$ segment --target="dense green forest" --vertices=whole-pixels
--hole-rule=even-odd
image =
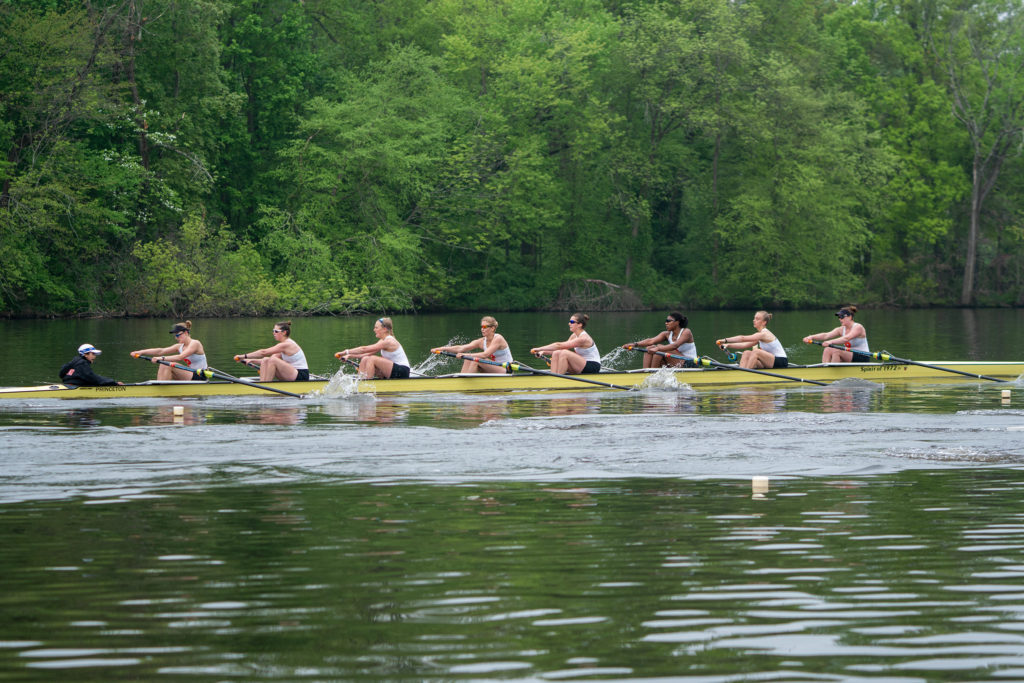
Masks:
[[[0,163],[0,309],[8,315],[250,315],[451,309],[508,310],[562,307],[798,307],[852,301],[862,305],[1024,305],[1024,10],[1017,0],[0,0],[0,136],[7,151]]]

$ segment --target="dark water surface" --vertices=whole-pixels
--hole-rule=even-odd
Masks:
[[[436,485],[370,483],[233,486],[60,503],[42,502],[6,505],[0,513],[4,619],[0,629],[0,677],[9,680],[208,680],[509,679],[838,680],[1019,680],[1024,677],[1024,526],[1020,505],[1024,476],[1017,470],[975,469],[759,481],[653,479]]]
[[[343,393],[298,401],[279,396],[165,400],[27,401],[0,402],[0,681],[111,680],[284,681],[389,680],[676,680],[697,681],[1024,680],[1024,382],[902,385],[849,380],[824,388],[647,389],[641,392],[376,397]],[[7,365],[0,385],[45,382],[83,340],[105,349],[98,370],[130,381],[152,377],[152,367],[126,357],[129,350],[164,341],[169,321],[5,321],[2,337]],[[872,345],[909,358],[1009,360],[1024,329],[1024,311],[865,312]],[[398,317],[398,334],[424,373],[447,371],[425,349],[475,329],[476,315]],[[338,369],[331,352],[370,340],[368,320],[297,319],[295,336],[325,372]],[[270,320],[194,321],[214,365],[232,368],[223,357],[269,343]],[[636,357],[613,347],[659,330],[664,313],[594,317],[593,334],[610,365],[635,367]],[[516,352],[566,335],[563,315],[497,315]],[[832,324],[831,311],[780,314],[773,327],[797,361],[812,362],[819,351],[799,345],[799,337]],[[712,355],[712,339],[748,330],[748,313],[692,313],[699,350]]]

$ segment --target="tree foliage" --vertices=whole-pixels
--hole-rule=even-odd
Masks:
[[[309,314],[444,308],[521,309],[557,306],[586,282],[602,282],[650,306],[808,306],[842,301],[894,305],[1024,303],[1024,65],[1020,7],[1004,0],[851,3],[832,0],[644,0],[92,0],[0,3],[0,236],[0,309],[11,314]]]

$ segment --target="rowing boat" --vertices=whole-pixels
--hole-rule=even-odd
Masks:
[[[278,381],[262,383],[252,379],[245,382],[207,381],[150,381],[134,384],[73,388],[59,384],[24,387],[0,388],[0,399],[98,399],[121,398],[172,398],[253,395],[271,396],[264,388],[268,386],[303,395],[324,395],[329,381],[284,382]],[[511,374],[454,374],[403,379],[353,381],[349,393],[396,394],[419,393],[498,393],[524,391],[595,391],[609,388],[558,376],[524,373]],[[628,387],[687,385],[693,387],[743,385],[796,385],[796,381],[770,375],[754,374],[730,368],[710,368],[610,371],[588,376],[610,384]],[[971,379],[936,367],[895,363],[837,363],[789,367],[782,371],[789,377],[824,382],[855,378],[885,383],[892,382],[942,383],[972,381]],[[1013,381],[1024,375],[1024,362],[991,362],[933,361],[929,365]]]

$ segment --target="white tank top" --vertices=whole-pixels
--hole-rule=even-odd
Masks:
[[[290,365],[299,370],[308,369],[308,364],[302,348],[298,346],[298,352],[292,355],[281,353],[281,358]]]
[[[493,360],[497,362],[504,363],[509,363],[513,362],[513,358],[509,347],[507,346],[503,349],[498,349],[493,355]]]
[[[864,353],[870,353],[866,335],[861,337],[857,337],[850,340],[850,349],[853,351],[860,351]]]
[[[685,357],[692,359],[697,357],[696,347],[694,342],[691,342],[682,344],[677,348],[676,353]],[[671,330],[668,334],[668,340],[670,344],[674,343],[680,334],[681,336],[681,329],[678,334],[674,338]]]
[[[381,349],[381,356],[391,361],[395,364],[410,367],[412,367],[400,342],[396,351],[388,351],[384,349]],[[396,341],[392,335],[388,335],[385,340],[390,339]]]
[[[185,360],[189,361],[187,364],[191,370],[202,370],[208,368],[206,356],[205,354],[193,354],[186,357]],[[179,344],[179,355],[183,352],[185,344]]]
[[[767,351],[776,357],[786,358],[787,356],[785,349],[776,337],[772,342],[764,343],[766,342],[759,342],[759,347],[764,350]]]
[[[596,343],[592,343],[592,345],[588,347],[574,347],[574,350],[586,360],[600,363],[601,359]]]

